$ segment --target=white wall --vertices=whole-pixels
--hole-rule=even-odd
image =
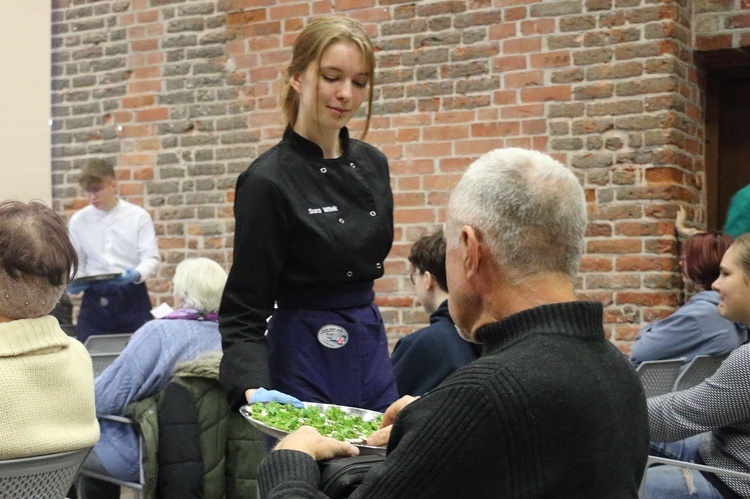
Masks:
[[[0,86],[0,199],[19,199],[25,201],[36,198],[51,206],[51,195],[50,88],[51,80],[50,67],[51,9],[49,0],[1,0],[0,5],[0,17],[2,24],[0,31],[0,66],[2,73]]]

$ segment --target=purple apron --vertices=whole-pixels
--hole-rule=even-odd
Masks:
[[[303,401],[335,404],[383,411],[398,398],[394,375],[389,357],[387,339],[381,313],[373,302],[374,294],[371,282],[362,284],[339,286],[322,290],[318,288],[307,296],[301,295],[280,298],[268,326],[269,362],[271,388],[290,394]]]
[[[153,318],[150,313],[152,307],[145,283],[137,284],[118,285],[102,281],[91,283],[84,293],[77,321],[77,339],[83,343],[89,335],[104,334],[133,333],[144,324]]]

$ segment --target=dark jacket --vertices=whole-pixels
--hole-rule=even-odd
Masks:
[[[230,498],[258,498],[256,468],[266,453],[265,441],[261,433],[241,417],[237,412],[231,411],[217,380],[219,357],[209,357],[179,364],[172,379],[163,390],[156,395],[129,405],[128,414],[139,422],[144,441],[144,497],[184,499],[199,498],[213,499]]]
[[[446,299],[430,316],[430,325],[406,336],[398,341],[393,351],[391,358],[395,373],[399,396],[407,395],[420,396],[438,385],[454,371],[478,358],[481,351],[480,346],[463,339],[458,332],[448,310],[448,303]]]

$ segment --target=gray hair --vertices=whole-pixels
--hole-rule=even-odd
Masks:
[[[227,272],[217,263],[207,258],[184,259],[177,267],[173,278],[174,296],[183,302],[183,306],[194,309],[201,313],[218,312],[220,301],[227,278]]]
[[[573,278],[577,272],[582,256],[587,217],[584,191],[575,175],[562,164],[544,153],[518,148],[495,149],[482,156],[470,165],[450,197],[446,230],[447,245],[455,248],[462,225],[469,225],[481,234],[493,257],[509,274],[513,281],[520,282],[527,276],[543,272],[562,272]]]

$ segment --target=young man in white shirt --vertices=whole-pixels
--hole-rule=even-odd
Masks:
[[[84,292],[77,323],[77,337],[82,342],[92,334],[132,333],[151,318],[151,304],[145,280],[156,272],[161,262],[151,217],[145,209],[118,198],[114,167],[104,160],[95,159],[88,162],[81,170],[79,184],[87,197],[90,205],[76,213],[70,219],[69,228],[71,237],[79,258],[79,277],[118,274],[112,278],[71,285],[67,290],[73,294]]]

